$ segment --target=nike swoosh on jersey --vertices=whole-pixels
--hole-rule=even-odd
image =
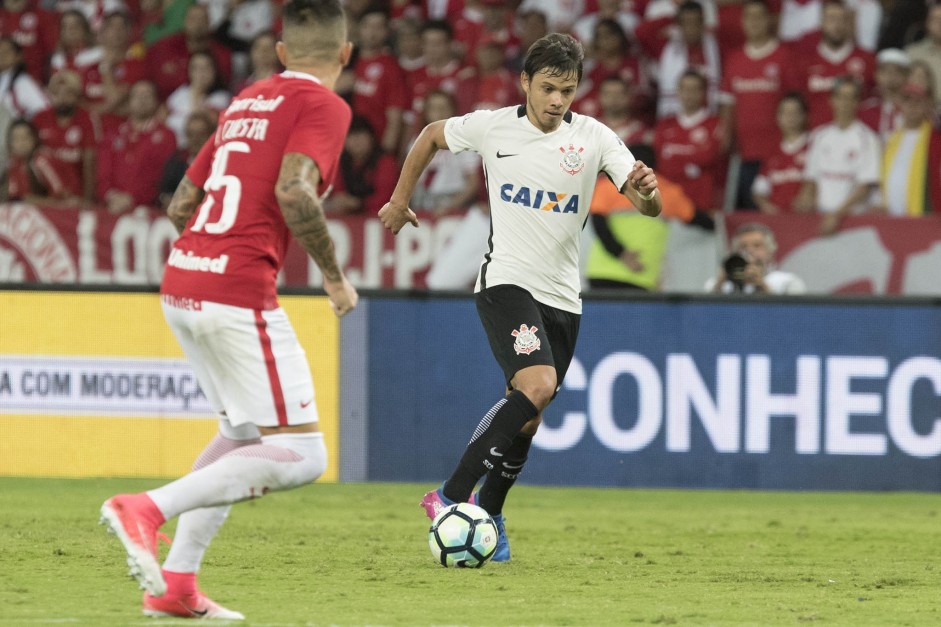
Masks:
[[[518,156],[518,153],[512,154],[503,154],[498,150],[496,154],[496,156],[499,160],[499,158],[504,158],[509,157]]]

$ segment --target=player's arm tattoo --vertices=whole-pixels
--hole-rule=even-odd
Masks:
[[[204,197],[204,191],[191,182],[185,175],[183,179],[177,188],[168,206],[167,211],[168,217],[174,225],[179,234],[182,234],[190,218]]]
[[[307,156],[299,153],[289,153],[283,158],[276,188],[276,196],[286,223],[293,236],[298,240],[320,268],[326,280],[333,282],[340,281],[343,277],[336,258],[334,244],[327,228],[327,223],[322,202],[316,193],[320,177],[319,169],[314,161]]]

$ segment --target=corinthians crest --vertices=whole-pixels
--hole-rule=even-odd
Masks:
[[[585,163],[581,155],[585,147],[580,147],[576,150],[573,144],[569,144],[567,148],[563,146],[558,148],[563,155],[560,165],[564,171],[572,175],[579,173],[584,168]]]
[[[534,326],[530,328],[527,324],[522,324],[518,330],[513,330],[511,335],[515,337],[514,348],[516,354],[530,354],[535,351],[540,349],[541,341],[535,334],[538,328]]]

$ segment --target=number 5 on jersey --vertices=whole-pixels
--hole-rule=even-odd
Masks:
[[[234,225],[238,211],[242,191],[241,182],[236,176],[225,174],[231,152],[248,154],[251,150],[246,142],[232,141],[219,146],[215,154],[210,173],[205,183],[206,197],[200,206],[191,230],[196,232],[204,230],[208,234],[218,234],[226,232]],[[221,214],[216,222],[207,223],[214,203],[213,193],[224,189]]]

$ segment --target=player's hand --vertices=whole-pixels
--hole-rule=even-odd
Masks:
[[[341,275],[340,281],[330,281],[324,279],[323,286],[328,296],[331,307],[338,318],[341,318],[355,308],[358,302],[358,294],[355,288],[350,284],[345,275]]]
[[[396,234],[402,229],[406,223],[410,223],[417,228],[419,224],[416,214],[406,205],[398,205],[388,201],[378,212],[379,219],[385,227],[391,230],[393,234]]]
[[[631,171],[628,176],[628,181],[635,190],[644,195],[650,195],[658,186],[656,176],[652,168],[646,165],[641,161],[636,161]]]

